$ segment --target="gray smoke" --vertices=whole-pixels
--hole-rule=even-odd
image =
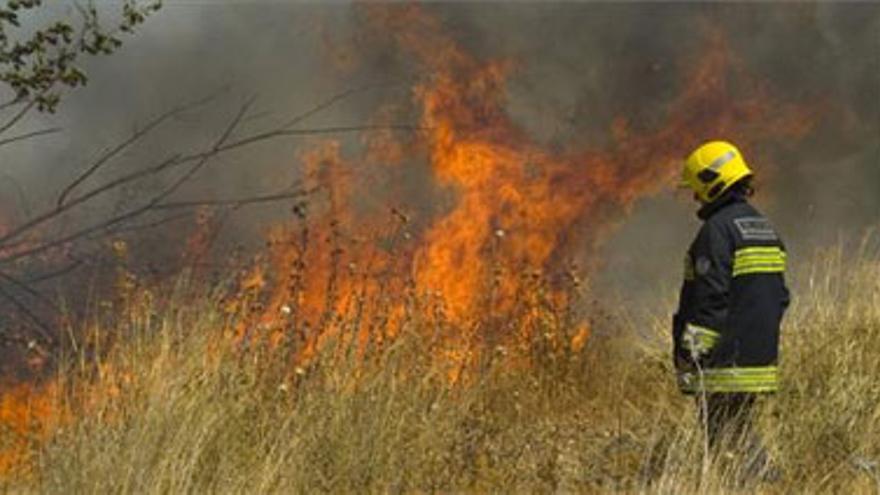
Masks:
[[[458,42],[481,56],[514,58],[520,67],[510,82],[510,113],[548,147],[605,145],[612,119],[625,115],[636,130],[649,130],[663,122],[664,110],[680,89],[682,69],[698,61],[707,30],[722,30],[745,69],[764,82],[780,103],[827,106],[820,123],[801,143],[758,150],[750,161],[759,174],[766,170],[758,201],[785,236],[795,257],[843,236],[851,236],[880,221],[880,9],[880,4],[712,4],[493,2],[425,5],[428,11],[440,17]],[[367,21],[363,8],[341,3],[172,1],[114,56],[89,61],[90,86],[68,95],[58,116],[40,116],[32,125],[61,123],[65,134],[3,150],[5,171],[28,195],[27,209],[40,209],[101,149],[124,139],[131,130],[167,108],[230,87],[211,107],[179,120],[132,151],[120,167],[144,166],[160,153],[209,143],[246,97],[258,96],[249,128],[268,128],[314,106],[317,102],[352,88],[375,86],[316,115],[303,124],[314,127],[364,124],[385,104],[411,105],[408,83],[424,75]],[[669,193],[641,200],[603,251],[605,260],[599,283],[628,297],[665,295],[678,283],[682,254],[697,226],[690,200]],[[293,181],[301,174],[295,155],[309,140],[289,139],[225,157],[184,194],[196,197],[224,197],[268,190]],[[287,213],[263,207],[241,216],[233,231],[246,238],[258,237],[258,225]],[[348,153],[359,150],[358,136],[342,139]],[[418,120],[412,108],[399,116]],[[414,186],[411,196],[420,197],[426,191]],[[424,174],[418,163],[409,174]],[[105,176],[121,173],[111,166]]]

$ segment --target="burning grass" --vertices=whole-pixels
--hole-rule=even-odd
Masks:
[[[516,61],[483,59],[469,53],[419,6],[370,7],[370,21],[425,73],[410,91],[420,128],[408,137],[380,134],[367,142],[362,157],[332,140],[301,148],[298,164],[305,190],[321,193],[294,207],[295,222],[274,227],[257,262],[214,291],[204,282],[182,281],[172,290],[143,287],[122,269],[114,310],[85,321],[69,335],[72,348],[56,379],[8,394],[0,412],[7,442],[0,446],[0,467],[11,490],[60,492],[219,492],[488,491],[517,492],[635,490],[670,492],[720,490],[736,478],[737,458],[707,459],[691,405],[674,390],[668,354],[668,311],[648,327],[635,329],[618,310],[584,303],[599,246],[637,199],[664,189],[672,181],[680,151],[709,136],[735,136],[747,144],[802,137],[814,126],[816,111],[777,103],[761,84],[755,84],[718,32],[707,32],[706,52],[694,66],[682,66],[682,81],[656,129],[634,129],[622,118],[613,125],[611,144],[599,150],[574,142],[552,150],[534,138],[508,114],[506,85]],[[878,255],[867,250],[844,265],[842,249],[819,257],[787,326],[786,390],[762,409],[762,427],[785,477],[768,491],[808,486],[824,490],[867,489],[877,484],[880,455],[870,439],[880,420],[874,349],[880,342]],[[397,206],[397,183],[378,187],[365,175],[415,163],[428,165],[425,190],[448,192],[450,203],[424,212],[394,206],[391,222],[361,202]],[[209,234],[187,242],[187,260],[208,257]]]
[[[740,467],[738,455],[706,458],[691,405],[675,391],[668,357],[667,314],[658,315],[650,336],[638,334],[612,312],[592,320],[593,334],[586,345],[571,346],[576,327],[546,327],[520,346],[487,348],[464,380],[452,380],[441,359],[443,342],[426,338],[438,322],[417,311],[406,314],[396,338],[366,350],[340,332],[322,342],[308,362],[291,363],[292,353],[266,339],[255,339],[243,349],[219,295],[206,295],[182,282],[169,305],[160,309],[143,297],[112,330],[127,334],[97,363],[71,362],[52,395],[56,410],[68,412],[39,440],[14,445],[27,453],[15,475],[6,477],[7,489],[56,493],[279,492],[460,492],[589,492],[618,490],[672,493],[730,490]],[[797,297],[784,329],[784,390],[761,407],[760,429],[782,472],[782,480],[758,487],[769,494],[812,489],[825,492],[868,492],[880,488],[880,430],[880,388],[874,378],[880,373],[880,254],[865,246],[858,250],[841,247],[823,252],[796,274]],[[356,332],[359,321],[337,321],[340,329]],[[540,316],[549,322],[553,309],[548,306]],[[6,432],[5,439],[21,439],[20,432]]]

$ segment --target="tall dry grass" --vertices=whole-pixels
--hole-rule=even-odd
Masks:
[[[158,310],[147,300],[113,331],[123,336],[97,367],[91,360],[75,361],[65,368],[65,394],[58,399],[70,417],[48,443],[37,445],[38,465],[33,478],[9,482],[8,488],[26,492],[71,493],[182,493],[461,492],[543,493],[553,492],[742,493],[872,493],[880,488],[880,252],[869,241],[858,247],[843,246],[820,253],[792,275],[796,298],[783,328],[783,391],[761,404],[757,427],[782,476],[774,482],[741,481],[742,458],[735,445],[719,455],[707,455],[693,403],[675,391],[668,352],[668,314],[658,314],[647,335],[612,315],[598,322],[590,343],[578,352],[536,340],[529,349],[531,366],[512,366],[507,356],[492,357],[468,383],[452,384],[424,335],[426,322],[413,315],[394,343],[363,358],[331,342],[311,365],[297,368],[277,352],[258,346],[243,352],[225,344],[217,329],[228,326],[214,296]]]

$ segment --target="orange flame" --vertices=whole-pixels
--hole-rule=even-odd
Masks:
[[[517,67],[511,60],[483,60],[465,51],[443,28],[441,22],[416,5],[370,7],[370,18],[419,64],[426,76],[411,91],[420,112],[424,132],[416,136],[416,145],[401,142],[386,133],[368,140],[364,159],[343,158],[338,143],[324,143],[301,157],[308,175],[327,191],[321,213],[309,217],[300,231],[291,227],[276,228],[270,237],[269,271],[280,275],[268,287],[268,304],[239,325],[239,339],[256,328],[273,329],[276,342],[292,329],[301,334],[300,358],[311,354],[329,337],[355,338],[341,329],[357,315],[356,337],[360,347],[392,336],[399,330],[390,317],[376,322],[379,315],[403,315],[407,294],[429,299],[435,306],[421,306],[421,318],[434,321],[438,308],[454,329],[445,339],[458,342],[459,348],[449,351],[455,363],[472,360],[478,353],[473,343],[528,338],[537,316],[526,307],[534,277],[555,279],[577,251],[587,250],[576,260],[593,268],[601,264],[595,255],[598,246],[637,199],[666,189],[678,173],[680,157],[698,142],[723,135],[747,148],[756,140],[803,136],[813,125],[816,115],[810,110],[772,104],[768,90],[750,79],[741,62],[732,55],[721,33],[707,30],[705,52],[699,64],[685,71],[680,95],[666,108],[664,124],[648,132],[633,132],[625,118],[616,119],[611,128],[612,144],[604,149],[586,148],[574,141],[560,151],[546,148],[513,120],[507,111],[506,81]],[[406,221],[389,227],[359,210],[354,198],[366,197],[370,185],[354,171],[379,161],[399,162],[427,156],[437,185],[453,191],[457,200],[451,209],[417,228]],[[547,300],[560,309],[571,303],[569,295],[554,282]],[[748,88],[746,97],[732,95],[726,85],[732,77]],[[583,325],[570,342],[571,348],[582,348],[589,328]],[[398,242],[393,251],[379,245],[401,233],[416,237]],[[501,330],[486,322],[493,318],[504,323]],[[303,318],[295,323],[284,320],[287,313]]]
[[[0,449],[0,476],[19,475],[26,475],[31,467],[32,445],[44,441],[51,432],[58,419],[56,404],[57,403],[56,388],[53,384],[38,386],[23,383],[6,387],[0,397],[0,427],[5,441]]]
[[[612,145],[598,150],[573,142],[559,151],[546,148],[513,120],[507,111],[506,82],[518,66],[510,60],[483,60],[465,51],[437,20],[417,6],[371,6],[371,17],[427,74],[411,91],[425,131],[405,142],[391,132],[365,136],[365,157],[345,157],[338,142],[321,142],[298,157],[311,188],[320,187],[322,198],[294,208],[299,222],[274,227],[268,235],[267,248],[254,265],[241,275],[238,291],[230,297],[226,309],[237,317],[233,330],[237,344],[244,347],[265,338],[273,346],[291,350],[292,371],[306,365],[328,341],[351,343],[362,353],[372,346],[382,346],[402,331],[406,321],[415,318],[437,333],[444,346],[437,357],[448,360],[450,380],[458,380],[485,348],[502,349],[528,342],[536,328],[560,328],[563,324],[546,320],[541,308],[568,310],[574,299],[560,279],[574,280],[566,265],[573,258],[592,269],[602,264],[595,255],[598,246],[637,199],[666,189],[677,174],[679,157],[701,140],[725,135],[747,149],[760,139],[798,138],[810,130],[817,116],[812,110],[774,104],[767,89],[751,81],[716,30],[706,35],[706,48],[699,64],[684,71],[680,95],[666,108],[663,124],[648,132],[634,132],[624,117],[611,124]],[[392,209],[391,221],[359,205],[372,185],[357,171],[378,163],[404,163],[407,159],[427,157],[436,184],[455,193],[455,205],[431,219],[418,221],[400,208]],[[16,433],[17,440],[0,451],[0,473],[8,473],[29,462],[27,442],[45,439],[64,416],[55,407],[56,383],[38,387],[10,386],[0,396],[0,426]],[[575,322],[571,335],[542,334],[553,344],[578,352],[588,343],[591,328],[588,322]],[[89,394],[119,395],[129,377],[121,371],[106,370],[120,378],[105,380]],[[209,219],[205,218],[186,251],[195,258],[209,246]],[[747,98],[735,99],[726,86],[732,73],[750,84]],[[376,120],[391,120],[384,112]]]

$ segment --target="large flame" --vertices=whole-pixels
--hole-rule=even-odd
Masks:
[[[253,267],[242,272],[238,289],[228,300],[235,342],[243,348],[262,338],[290,352],[291,370],[306,366],[327,341],[351,343],[361,352],[383,345],[403,331],[434,332],[427,336],[443,344],[437,357],[450,363],[450,378],[456,381],[486,346],[504,347],[528,342],[534,331],[559,325],[542,317],[541,307],[568,310],[581,273],[571,271],[571,261],[588,271],[602,266],[596,250],[637,200],[669,187],[678,173],[679,158],[701,140],[726,136],[748,150],[756,141],[795,138],[809,131],[816,115],[809,110],[774,104],[765,87],[755,83],[734,98],[726,86],[731,74],[744,71],[717,30],[706,30],[704,51],[697,65],[683,69],[679,95],[666,108],[660,125],[648,131],[633,132],[624,117],[611,124],[612,144],[597,150],[574,140],[559,150],[545,146],[509,115],[506,85],[518,66],[511,60],[484,59],[469,53],[445,31],[441,22],[418,6],[370,6],[371,21],[419,65],[424,76],[410,92],[421,115],[421,129],[415,137],[382,132],[365,137],[364,156],[346,157],[339,142],[319,142],[298,157],[309,186],[322,194],[293,208],[298,221],[272,228],[265,249]],[[380,163],[402,163],[409,159],[429,161],[432,185],[450,191],[454,204],[434,209],[432,217],[423,220],[400,208],[387,208],[391,215],[375,214],[376,208],[362,208],[361,199],[369,196],[373,183],[364,178],[363,170],[376,170]],[[0,406],[0,425],[41,439],[55,415],[47,413],[56,389],[49,385],[38,389],[8,389]],[[576,322],[561,342],[576,350],[588,344],[589,324]],[[8,470],[23,459],[0,451],[0,471]],[[196,258],[210,238],[206,234],[192,238],[190,249]]]
[[[239,325],[239,337],[260,329],[274,329],[276,340],[288,330],[301,336],[300,354],[311,354],[323,338],[354,334],[362,345],[394,335],[399,329],[393,316],[414,310],[403,301],[412,294],[432,302],[420,307],[425,320],[436,320],[437,310],[449,324],[445,338],[464,346],[528,336],[529,310],[524,310],[535,277],[549,281],[547,299],[557,305],[570,304],[569,293],[554,282],[572,260],[589,269],[602,265],[595,255],[598,246],[637,199],[669,187],[678,173],[680,157],[703,139],[726,136],[748,149],[757,139],[797,138],[812,126],[813,112],[774,104],[765,88],[749,80],[717,30],[706,30],[705,49],[698,65],[683,71],[680,94],[665,110],[663,124],[648,132],[632,132],[625,118],[616,119],[610,131],[614,142],[602,149],[587,148],[575,140],[559,151],[550,149],[531,136],[507,111],[506,83],[517,67],[511,60],[484,60],[469,53],[444,30],[440,21],[416,5],[370,7],[370,19],[419,65],[424,76],[411,90],[421,114],[422,130],[415,145],[385,134],[370,140],[363,158],[342,157],[339,144],[326,141],[301,157],[307,176],[328,193],[319,213],[307,217],[304,226],[276,228],[271,236],[269,260],[247,278],[245,286],[269,292],[268,303]],[[417,228],[402,214],[398,225],[358,212],[354,199],[368,195],[371,186],[355,171],[377,168],[376,155],[395,162],[420,158],[429,160],[435,186],[453,191],[455,204]],[[752,85],[735,99],[726,87],[732,73]],[[285,314],[297,314],[298,322],[286,321]],[[476,348],[454,353],[472,356]],[[579,331],[578,345],[583,345],[584,331]],[[275,275],[267,285],[266,269]],[[354,332],[339,333],[345,325]]]

